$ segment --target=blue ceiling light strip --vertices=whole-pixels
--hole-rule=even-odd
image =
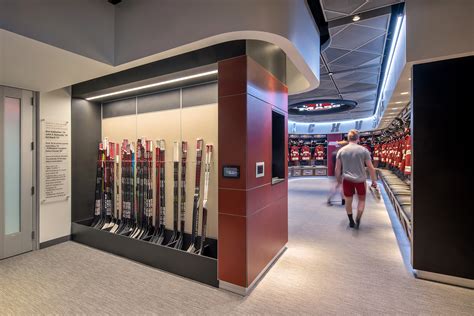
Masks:
[[[405,4],[402,3],[392,6],[392,17],[390,22],[389,33],[387,37],[387,42],[391,42],[390,48],[385,47],[385,55],[387,57],[383,62],[382,66],[383,70],[381,78],[384,78],[379,85],[377,93],[376,105],[374,108],[373,115],[375,116],[377,112],[379,105],[381,101],[382,92],[384,91],[389,73],[393,62],[393,57],[394,53],[398,40],[403,20],[404,5]]]

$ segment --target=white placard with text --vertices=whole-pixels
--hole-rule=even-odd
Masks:
[[[41,120],[41,175],[40,179],[41,197],[41,203],[46,203],[67,200],[69,197],[69,181],[68,177],[69,167],[69,150],[70,146],[69,133],[69,121],[61,121]]]

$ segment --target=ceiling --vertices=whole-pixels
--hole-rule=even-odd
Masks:
[[[290,115],[289,119],[296,122],[332,122],[350,119],[361,119],[369,117],[373,114],[376,103],[378,87],[379,86],[386,41],[391,17],[390,10],[375,10],[401,1],[375,0],[371,1],[345,0],[320,0],[326,17],[329,22],[330,44],[321,54],[320,71],[320,85],[317,89],[301,94],[290,96],[289,104],[315,99],[344,99],[356,101],[358,104],[356,108],[350,111],[341,113],[316,116],[296,116]],[[359,21],[353,23],[351,15],[368,10],[374,10],[373,13],[364,13]]]
[[[402,2],[404,0],[320,0],[324,13],[326,21],[331,21],[337,19],[368,11]]]

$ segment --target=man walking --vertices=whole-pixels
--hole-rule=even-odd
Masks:
[[[366,166],[368,168],[372,182],[372,187],[376,188],[377,186],[375,169],[372,163],[370,154],[368,150],[358,144],[359,138],[359,132],[356,130],[351,130],[348,134],[348,138],[349,144],[339,150],[337,155],[335,172],[338,182],[342,183],[344,196],[346,201],[345,205],[347,214],[350,222],[348,226],[359,228],[361,218],[365,208],[366,188]],[[357,191],[358,199],[356,220],[354,223],[352,212],[352,206],[353,196]]]

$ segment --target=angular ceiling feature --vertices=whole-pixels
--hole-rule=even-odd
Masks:
[[[304,99],[327,99],[335,97],[351,100],[358,102],[357,107],[349,112],[325,115],[317,118],[318,122],[328,122],[340,120],[363,118],[371,116],[375,108],[378,88],[380,80],[383,59],[390,18],[391,14],[381,13],[379,15],[356,22],[349,21],[345,24],[333,23],[337,26],[330,27],[331,41],[329,46],[321,55],[321,80],[320,87],[312,91],[299,95],[290,96],[289,104],[293,104]],[[315,117],[294,116],[289,115],[290,120],[298,122],[315,122]],[[342,6],[353,1],[321,1],[326,6],[330,2],[335,6]]]
[[[376,53],[380,52],[383,48],[385,43],[385,36],[382,35],[377,38],[374,39],[369,42],[358,48],[358,51],[362,51],[367,52]]]
[[[356,49],[372,40],[380,35],[384,34],[384,30],[363,26],[352,24],[331,38],[331,43],[330,47],[352,50]]]
[[[353,51],[348,54],[345,55],[330,63],[330,64],[334,64],[339,65],[348,66],[352,68],[355,68],[368,62],[373,60],[379,56],[379,55],[376,54],[360,52],[356,51]]]
[[[328,47],[323,53],[329,63],[333,61],[350,52],[350,50],[346,50],[335,48]]]
[[[337,19],[372,10],[388,6],[399,3],[405,0],[320,0],[326,20],[331,21]]]
[[[367,1],[363,0],[322,0],[322,6],[325,11],[329,11],[342,13],[349,14],[357,9],[361,6]]]

